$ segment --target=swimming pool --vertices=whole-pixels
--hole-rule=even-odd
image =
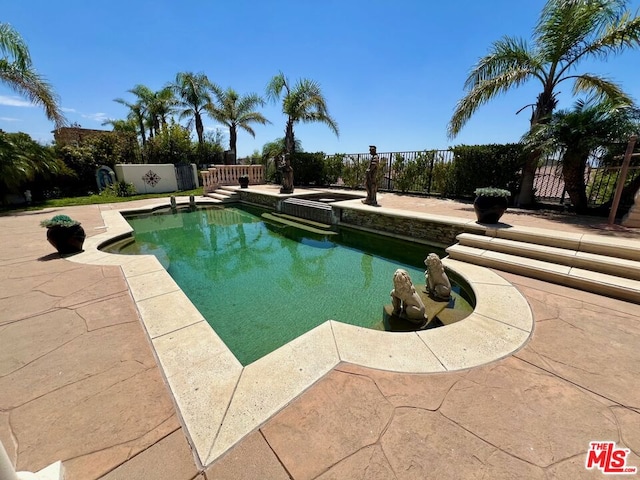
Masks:
[[[406,269],[416,284],[424,283],[424,259],[432,250],[443,256],[443,251],[422,245],[348,229],[335,231],[315,232],[270,220],[264,211],[244,206],[240,208],[214,208],[130,216],[126,218],[135,231],[135,243],[130,240],[113,245],[106,250],[121,253],[154,254],[242,364],[247,365],[329,319],[380,330],[384,329],[382,310],[384,305],[389,303],[393,272],[398,268]],[[465,292],[457,285],[453,306],[471,311]]]

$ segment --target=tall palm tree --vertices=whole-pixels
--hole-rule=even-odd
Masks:
[[[572,110],[561,110],[554,113],[549,122],[537,125],[526,139],[542,150],[562,153],[560,159],[565,188],[573,206],[579,212],[585,212],[589,206],[586,193],[585,172],[589,156],[598,149],[605,149],[614,142],[623,142],[632,134],[638,131],[640,111],[627,103],[613,103],[607,100],[599,100],[595,97],[591,97],[586,100],[577,100]]]
[[[548,0],[542,11],[533,32],[531,45],[523,39],[506,36],[493,43],[488,54],[480,59],[472,69],[466,80],[465,87],[467,94],[458,102],[448,127],[449,138],[454,138],[479,107],[497,96],[530,80],[540,81],[542,90],[531,107],[530,129],[541,123],[548,122],[557,104],[558,87],[564,81],[573,81],[573,94],[587,93],[610,99],[615,102],[630,100],[618,84],[601,76],[588,73],[573,74],[581,61],[591,59],[604,59],[610,54],[617,54],[627,48],[637,47],[640,41],[640,17],[633,17],[626,9],[627,0]],[[518,201],[519,205],[530,205],[533,201],[533,183],[536,165],[541,153],[537,148],[530,155],[524,166],[520,195]]]
[[[206,109],[207,105],[210,105],[212,100],[210,92],[215,86],[204,73],[181,72],[176,75],[175,82],[169,86],[173,91],[177,98],[176,104],[179,112],[179,119],[189,118],[189,124],[194,121],[199,144],[201,147],[204,143],[204,128],[202,120],[202,116]]]
[[[229,128],[229,148],[231,152],[236,153],[237,133],[238,127],[246,131],[255,138],[255,133],[250,124],[257,123],[264,125],[270,122],[260,113],[255,111],[256,107],[260,106],[264,106],[265,103],[262,97],[254,93],[248,94],[241,96],[234,90],[231,87],[224,91],[216,87],[213,90],[217,103],[208,105],[207,109],[212,118],[225,125]]]
[[[147,123],[146,119],[147,111],[147,106],[139,99],[135,103],[131,103],[121,98],[116,98],[114,101],[128,107],[130,111],[127,118],[135,122],[139,131],[142,141],[143,146],[146,145],[147,140],[146,131]]]
[[[266,96],[275,103],[282,97],[282,112],[286,115],[287,119],[285,130],[285,141],[286,153],[293,154],[295,149],[294,125],[299,122],[318,122],[326,124],[338,137],[339,133],[337,122],[329,115],[325,99],[318,83],[308,79],[300,79],[293,87],[282,72],[273,77],[266,87]]]
[[[66,124],[66,120],[61,110],[58,99],[51,86],[42,76],[37,73],[33,67],[28,47],[16,30],[6,23],[0,23],[0,81],[36,105],[42,106],[48,119],[54,122],[57,128]]]

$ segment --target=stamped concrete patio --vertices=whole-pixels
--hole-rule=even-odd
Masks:
[[[48,244],[38,222],[55,214],[48,210],[0,217],[0,438],[18,470],[38,470],[57,460],[63,460],[67,479],[292,479],[557,478],[604,478],[598,470],[586,471],[584,464],[590,441],[611,440],[631,450],[627,465],[640,466],[640,306],[536,280],[500,272],[525,296],[534,314],[535,326],[531,340],[519,351],[505,359],[460,372],[433,374],[400,374],[342,363],[210,466],[199,465],[145,331],[121,268],[114,266],[81,265],[59,257]],[[504,223],[565,231],[586,231],[608,237],[639,238],[637,231],[604,228],[602,219],[567,217],[559,214],[510,212],[503,217]],[[474,218],[470,204],[387,194],[378,197],[385,208],[427,211],[459,218]],[[58,210],[80,220],[89,236],[104,231],[101,210],[127,208],[148,203],[144,201],[127,204],[74,207]]]

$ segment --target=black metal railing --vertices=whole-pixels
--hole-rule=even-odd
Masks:
[[[454,149],[442,150],[406,151],[378,153],[379,161],[378,169],[380,190],[402,193],[413,193],[454,197],[462,195],[452,194],[447,185],[447,176],[450,172],[449,168],[455,160]],[[597,207],[610,201],[615,190],[620,172],[622,160],[609,161],[608,165],[603,165],[603,157],[595,154],[590,157],[585,173],[586,191],[590,207]],[[539,203],[556,204],[564,204],[569,203],[562,174],[562,168],[558,159],[559,154],[549,156],[538,165],[534,180],[535,198]],[[364,188],[366,170],[372,157],[369,153],[356,153],[352,154],[341,154],[343,167],[341,176],[335,185],[353,188]],[[636,161],[631,166],[626,180],[627,184],[640,176],[640,162]],[[472,192],[467,192],[461,196],[470,196]]]

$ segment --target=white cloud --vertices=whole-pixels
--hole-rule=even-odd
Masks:
[[[0,121],[11,122],[18,122],[22,121],[22,119],[7,117],[0,117]]]
[[[32,103],[15,96],[10,96],[0,95],[0,105],[10,106],[17,107],[35,107]]]
[[[72,108],[61,107],[62,112],[73,113],[77,112],[76,109]]]
[[[100,112],[97,113],[85,114],[80,115],[84,118],[86,118],[100,123],[109,120],[109,118],[106,113]]]

